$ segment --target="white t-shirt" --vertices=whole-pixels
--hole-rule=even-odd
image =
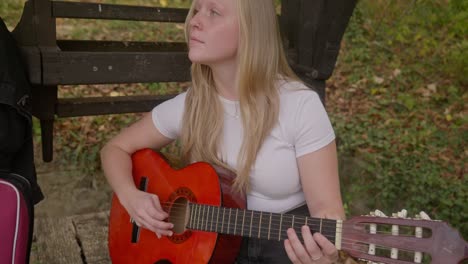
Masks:
[[[266,138],[258,154],[250,176],[251,191],[247,195],[247,209],[277,213],[284,212],[305,204],[305,199],[301,184],[297,163],[297,158],[301,156],[315,151],[327,145],[335,139],[335,134],[324,107],[317,93],[305,87],[303,83],[282,81],[279,90],[280,104],[278,124],[272,129],[271,134]],[[220,100],[224,108],[224,127],[220,158],[230,166],[236,168],[237,158],[242,142],[243,133],[238,101],[228,100],[220,96]],[[155,107],[152,111],[152,117],[155,127],[166,137],[174,139],[180,137],[186,92]],[[306,89],[298,90],[298,86]]]

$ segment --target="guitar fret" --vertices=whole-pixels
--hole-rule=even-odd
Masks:
[[[252,237],[251,233],[252,231],[252,223],[254,211],[250,211],[252,212],[251,215],[250,226],[249,237]]]
[[[260,218],[258,227],[259,229],[258,234],[258,238],[260,238],[261,225],[262,219],[262,212],[260,212]]]
[[[189,227],[193,227],[193,205],[191,204],[189,204],[190,208],[190,216]]]
[[[193,209],[194,209],[193,216],[193,226],[196,230],[197,228],[197,219],[198,221],[197,214],[198,207],[196,204]]]
[[[213,207],[211,219],[210,227],[210,231],[213,231],[213,223],[214,213],[215,207]]]
[[[280,217],[280,226],[279,224],[280,228],[279,226],[278,241],[282,240],[281,239],[281,235],[282,223],[283,214],[281,214]]]
[[[269,224],[268,231],[268,236],[267,238],[269,241],[270,237],[271,223],[272,217],[272,213],[270,212]]]
[[[202,228],[202,206],[200,205],[198,205],[199,209],[198,219],[199,221],[199,226],[198,224],[200,231]]]
[[[322,233],[322,223],[323,219],[321,217],[320,220],[320,228],[319,233]]]
[[[224,221],[225,213],[225,209],[223,206],[223,215],[222,220],[221,233],[223,233]]]
[[[236,214],[235,218],[234,231],[233,233],[236,234],[237,221],[238,213],[238,211],[240,210],[236,209]]]
[[[201,219],[201,229],[203,229],[203,223],[205,211],[205,206],[202,205],[201,208],[202,208]]]
[[[309,226],[308,225],[308,217],[306,215],[305,220],[305,225]]]
[[[325,222],[324,223],[322,226],[322,230],[324,234],[323,234],[330,242],[335,243],[337,242],[337,238],[336,240],[338,234],[336,233],[337,229],[339,226],[339,221],[335,220],[327,219],[320,219],[321,222]]]
[[[228,221],[227,234],[229,234],[229,229],[231,217],[231,208],[229,208],[229,216]]]
[[[192,225],[193,215],[192,217],[193,209],[193,205],[189,203],[188,205],[189,209],[189,215],[188,228],[192,228],[193,227]]]
[[[210,206],[207,206],[207,210],[206,221],[206,225],[205,230],[209,231],[208,230],[208,221],[209,223],[208,219],[210,208]]]
[[[198,217],[197,215],[198,222],[197,226],[200,231],[202,228],[202,206],[199,204],[197,205],[198,209]]]
[[[286,214],[282,214],[282,222],[281,227],[283,231],[282,230],[281,236],[281,240],[284,240],[287,235],[287,230],[292,227],[292,222],[293,218],[292,215]],[[298,233],[297,234],[298,238],[301,239],[300,235],[302,234]]]
[[[198,206],[196,205],[194,205],[194,228],[197,229],[197,220],[198,220],[197,216],[197,212]]]
[[[218,225],[219,221],[219,212],[220,208],[218,206],[218,215],[216,217],[216,232],[218,232],[218,228],[219,224]]]
[[[294,230],[294,221],[295,217],[293,214],[292,219],[292,225],[291,225]]]
[[[196,221],[195,228],[198,229],[199,217],[199,205],[196,205],[196,209],[195,214]]]
[[[192,208],[191,212],[192,210],[191,214],[192,214],[191,216],[192,220],[191,218],[192,224],[192,228],[195,228],[196,214],[196,205],[194,204],[192,204]]]
[[[204,216],[204,209],[205,209],[203,205],[199,205],[200,207],[200,216],[199,214],[200,222],[200,230],[203,230]]]
[[[241,236],[243,236],[244,232],[244,228],[245,216],[246,210],[243,210],[243,216],[242,225]]]

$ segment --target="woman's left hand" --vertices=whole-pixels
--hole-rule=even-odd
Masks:
[[[336,262],[338,259],[338,251],[334,245],[326,238],[322,234],[318,233],[312,234],[308,226],[303,226],[301,231],[304,240],[304,244],[300,241],[294,229],[290,228],[287,230],[288,238],[284,243],[287,254],[291,261],[295,264],[302,264],[317,263],[323,264]]]

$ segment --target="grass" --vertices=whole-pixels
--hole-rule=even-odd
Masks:
[[[465,147],[468,138],[467,117],[468,54],[467,28],[468,2],[461,0],[404,1],[400,0],[360,0],[346,32],[334,74],[327,84],[327,108],[339,141],[340,174],[342,179],[342,189],[348,216],[362,214],[373,208],[378,208],[390,213],[405,207],[413,214],[425,209],[433,218],[445,220],[460,230],[464,237],[468,238],[468,181],[466,176],[468,152]],[[138,118],[141,114],[125,114],[104,116],[61,119],[55,123],[55,142],[56,161],[61,166],[75,166],[91,172],[99,170],[98,151],[104,142]],[[157,23],[110,21],[86,21],[66,19],[57,21],[59,38],[70,39],[87,39],[150,40],[183,41],[182,26]],[[169,83],[159,84],[73,86],[60,88],[60,97],[87,96],[109,96],[148,93],[177,93],[184,89],[188,84]],[[0,3],[0,15],[12,30],[21,13],[22,1],[5,0]],[[119,1],[96,1],[106,3],[182,6],[188,6],[190,1],[135,0]],[[171,145],[164,151],[177,155],[178,145]],[[38,135],[37,121],[34,128]]]
[[[350,214],[364,213],[368,208],[380,208],[389,213],[405,207],[413,214],[425,209],[432,217],[447,221],[459,229],[466,239],[468,235],[468,181],[466,176],[467,152],[465,147],[467,140],[467,75],[466,31],[465,22],[460,19],[467,16],[467,3],[459,1],[427,1],[423,3],[418,1],[360,1],[345,35],[337,66],[328,88],[328,110],[340,141],[339,152],[343,162],[341,171],[344,197]]]

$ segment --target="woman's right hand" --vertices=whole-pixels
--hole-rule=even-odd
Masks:
[[[171,229],[173,228],[173,224],[165,221],[169,216],[162,208],[159,199],[157,195],[141,191],[136,189],[136,190],[130,193],[121,199],[119,196],[120,201],[129,214],[133,220],[138,226],[154,231],[159,239],[163,235],[168,236],[172,236],[173,232]]]

